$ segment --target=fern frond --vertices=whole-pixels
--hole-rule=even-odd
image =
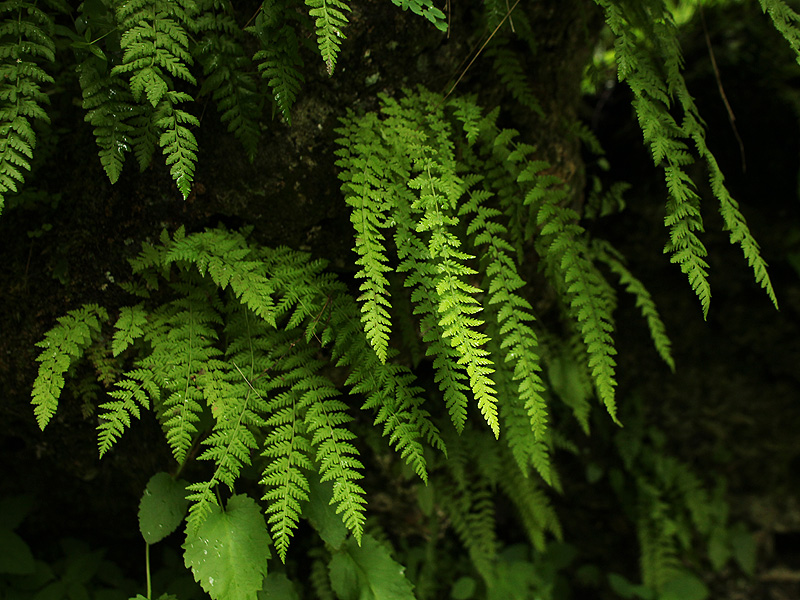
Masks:
[[[152,358],[169,365],[160,384],[166,392],[160,407],[160,417],[167,441],[177,462],[182,463],[193,442],[204,398],[203,374],[216,370],[214,359],[222,353],[213,345],[219,336],[213,325],[223,323],[220,315],[206,300],[207,288],[201,284],[177,284],[173,285],[183,296],[161,307],[153,316],[155,322],[162,322],[169,332],[165,335],[148,335],[147,339],[153,346]]]
[[[515,263],[509,255],[515,251],[506,240],[508,231],[496,218],[500,216],[500,211],[483,205],[492,195],[486,190],[471,190],[468,201],[460,209],[460,215],[474,215],[467,230],[468,234],[475,235],[475,245],[484,248],[483,257],[486,264],[487,289],[488,293],[487,304],[496,308],[492,312],[497,324],[496,339],[502,339],[500,350],[505,357],[505,362],[513,364],[513,379],[518,382],[519,399],[529,417],[531,430],[535,441],[543,441],[547,427],[547,406],[542,394],[545,388],[539,373],[541,368],[536,350],[538,343],[536,334],[528,324],[534,320],[529,303],[516,293],[525,283],[519,275]],[[472,187],[479,182],[479,177],[474,177],[468,182]],[[550,478],[543,474],[546,480]]]
[[[173,77],[195,85],[195,80],[188,67],[193,63],[189,50],[186,24],[194,15],[196,7],[192,0],[129,0],[117,6],[117,17],[122,34],[120,42],[123,52],[122,63],[112,67],[111,76],[128,75],[131,95],[137,103],[148,105],[153,109],[132,122],[136,130],[132,137],[136,155],[143,170],[149,163],[157,140],[164,154],[172,176],[184,198],[188,197],[191,187],[196,159],[197,143],[188,126],[198,126],[200,122],[193,116],[178,108],[178,104],[193,99],[188,94],[174,90]]]
[[[142,327],[146,325],[147,319],[147,314],[142,303],[134,306],[128,306],[120,308],[120,315],[115,325],[115,332],[112,343],[112,351],[114,357],[120,354],[137,339],[144,335],[144,331]]]
[[[305,0],[305,4],[309,9],[309,14],[315,21],[316,32],[318,47],[329,76],[333,75],[341,42],[345,37],[342,31],[348,21],[343,11],[350,12],[349,6],[343,0]]]
[[[697,234],[703,232],[703,223],[699,208],[699,198],[694,189],[694,184],[683,168],[693,160],[684,140],[702,133],[702,125],[695,117],[696,111],[680,71],[681,58],[673,22],[664,4],[651,3],[636,9],[622,9],[620,5],[609,0],[595,0],[606,11],[606,21],[617,38],[618,79],[627,81],[635,96],[633,103],[646,143],[650,146],[655,164],[665,163],[665,178],[670,197],[668,201],[665,222],[670,231],[670,239],[664,250],[671,254],[671,262],[678,264],[698,297],[705,317],[710,305],[711,292],[707,277],[708,264],[705,260],[707,252]],[[645,34],[658,48],[656,59],[636,40],[635,27],[644,27]],[[678,94],[685,117],[683,125],[678,125],[670,112],[671,99]],[[663,60],[663,67],[656,64],[654,60]],[[666,71],[666,78],[662,74],[662,68]]]
[[[196,82],[188,67],[193,62],[188,47],[188,36],[185,29],[185,22],[196,11],[193,0],[129,0],[117,6],[117,16],[122,34],[120,42],[123,53],[123,62],[112,69],[112,75],[128,74],[130,78],[130,91],[138,103],[144,96],[154,109],[172,87],[171,77],[176,77],[192,84]]]
[[[350,372],[346,384],[351,386],[351,394],[360,393],[367,397],[362,409],[376,411],[374,425],[383,425],[383,435],[389,437],[389,442],[406,462],[411,466],[420,478],[427,482],[428,476],[423,446],[419,440],[424,439],[433,447],[445,453],[446,449],[437,427],[432,421],[428,412],[422,408],[421,388],[414,385],[416,379],[409,369],[400,365],[380,362],[366,342],[365,336],[359,327],[353,326],[355,307],[348,296],[343,296],[333,311],[331,325],[338,333],[334,343],[333,355],[339,366],[350,366]]]
[[[520,181],[533,181],[536,185],[526,194],[525,202],[536,210],[542,248],[539,252],[543,256],[550,276],[556,278],[569,301],[570,311],[580,330],[588,357],[588,365],[591,371],[598,397],[616,423],[615,378],[615,361],[613,357],[616,353],[611,333],[614,327],[612,313],[614,308],[608,285],[589,259],[584,229],[578,224],[578,216],[574,210],[559,205],[564,193],[557,188],[551,193],[552,176],[539,176],[542,165],[532,163],[522,171],[519,177]]]
[[[790,46],[797,56],[797,59],[800,64],[800,26],[800,15],[782,0],[759,0],[762,11],[768,14],[771,19],[776,30],[786,39]]]
[[[626,290],[636,298],[636,305],[640,310],[647,323],[655,347],[660,356],[674,373],[675,365],[671,352],[671,342],[667,336],[666,329],[650,294],[644,286],[628,269],[623,262],[623,258],[611,245],[604,241],[594,240],[592,247],[592,253],[602,262],[608,266],[610,270],[618,276],[621,284],[625,286]]]
[[[286,122],[291,124],[291,109],[296,99],[304,79],[299,69],[304,65],[299,53],[299,44],[295,29],[289,22],[292,13],[286,0],[265,0],[253,26],[246,30],[256,36],[260,43],[260,48],[252,59],[259,64],[257,68],[272,90],[274,102]]]
[[[275,290],[275,284],[266,277],[265,265],[253,251],[242,234],[228,231],[222,228],[210,229],[187,237],[182,227],[178,229],[171,242],[167,237],[163,254],[158,254],[155,250],[149,251],[145,249],[140,257],[133,261],[134,272],[141,272],[150,267],[161,267],[176,263],[186,266],[194,265],[200,274],[204,276],[209,275],[214,283],[222,290],[230,287],[236,297],[257,315],[271,325],[276,326],[275,304],[272,295]]]
[[[36,138],[32,123],[38,120],[49,123],[49,119],[43,107],[50,100],[40,87],[44,84],[55,82],[37,63],[42,60],[52,62],[55,58],[55,44],[52,38],[53,20],[47,13],[36,6],[35,2],[17,1],[0,3],[0,100],[0,213],[2,211],[6,194],[17,191],[20,184],[24,182],[25,172],[30,170]]]
[[[126,373],[125,377],[116,383],[115,388],[109,394],[113,399],[100,405],[101,412],[98,427],[98,449],[101,457],[105,455],[131,424],[131,417],[140,418],[140,408],[148,409],[161,399],[161,388],[160,383],[164,378],[168,364],[160,364],[150,357],[139,360],[136,368]]]
[[[385,274],[393,269],[389,266],[385,243],[385,236],[380,231],[388,227],[393,196],[397,189],[386,176],[386,165],[391,163],[391,156],[379,134],[379,122],[376,113],[370,113],[358,121],[351,118],[343,121],[345,126],[337,131],[344,136],[337,141],[342,148],[336,152],[339,158],[336,163],[342,170],[339,176],[343,183],[341,188],[346,202],[352,209],[350,219],[355,231],[355,250],[359,257],[356,263],[361,267],[355,277],[366,280],[360,285],[362,308],[361,318],[367,338],[382,363],[386,362],[391,325],[389,310],[391,306],[388,291],[389,282]]]
[[[111,183],[116,183],[121,173],[126,153],[131,151],[133,143],[131,137],[135,127],[131,124],[132,117],[136,116],[138,107],[133,103],[133,98],[121,79],[108,73],[102,75],[101,71],[104,67],[97,57],[92,56],[78,66],[79,80],[83,97],[83,108],[88,112],[83,119],[93,126],[101,163]]]
[[[199,122],[197,118],[187,112],[176,108],[179,103],[192,100],[191,96],[182,92],[167,91],[157,106],[153,120],[156,128],[161,131],[159,142],[173,178],[184,199],[188,197],[191,190],[198,148],[196,140],[188,126],[199,127]]]
[[[336,513],[342,515],[343,522],[358,541],[362,537],[365,520],[364,506],[367,502],[364,498],[365,492],[356,482],[364,476],[358,471],[364,468],[358,458],[358,452],[351,442],[357,436],[343,426],[353,420],[345,411],[346,405],[337,399],[338,393],[326,377],[307,378],[304,383],[308,388],[304,395],[302,402],[308,406],[305,416],[305,425],[312,438],[311,443],[316,449],[315,459],[319,466],[321,481],[334,480],[334,490],[331,504],[337,504]]]
[[[447,31],[447,19],[445,14],[439,9],[434,6],[432,0],[391,0],[395,5],[403,9],[404,11],[410,9],[413,13],[424,17],[428,20],[438,29],[443,32]]]
[[[56,411],[60,395],[64,385],[64,374],[83,354],[100,331],[100,323],[109,319],[105,309],[97,305],[88,304],[79,309],[69,311],[67,315],[58,319],[58,325],[48,331],[42,341],[35,344],[43,350],[36,359],[40,364],[32,392],[32,402],[39,429],[44,429]]]
[[[410,188],[420,192],[411,209],[421,216],[414,229],[419,232],[431,232],[427,250],[436,263],[436,275],[434,286],[437,296],[437,308],[442,334],[459,355],[458,363],[464,366],[480,410],[496,437],[499,432],[494,384],[490,376],[494,369],[489,354],[483,347],[489,338],[476,330],[484,321],[473,316],[482,310],[480,303],[473,295],[480,290],[464,282],[465,277],[475,274],[474,270],[466,266],[463,262],[475,258],[459,250],[460,241],[447,227],[457,224],[457,217],[451,216],[463,191],[463,183],[455,174],[454,164],[446,164],[441,160],[442,154],[440,147],[437,161],[421,146],[418,166],[420,174],[408,182]]]
[[[230,3],[223,3],[219,8],[214,0],[204,0],[199,4],[200,15],[190,22],[191,30],[201,36],[194,48],[195,57],[202,66],[205,78],[198,96],[210,95],[216,104],[221,120],[242,144],[251,162],[254,160],[260,135],[259,119],[261,115],[261,104],[256,82],[250,71],[252,65],[242,46],[243,33],[236,23]]]

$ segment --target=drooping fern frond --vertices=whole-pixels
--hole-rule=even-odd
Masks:
[[[497,322],[496,334],[491,336],[495,341],[502,340],[499,344],[500,353],[505,355],[505,362],[513,366],[512,379],[517,382],[517,392],[509,402],[508,418],[513,424],[517,401],[528,415],[529,425],[527,433],[533,433],[532,443],[528,442],[524,431],[519,431],[513,426],[509,433],[509,444],[513,449],[525,452],[536,463],[537,469],[546,481],[550,480],[547,448],[544,444],[548,422],[547,406],[542,394],[545,388],[539,373],[541,369],[536,351],[538,344],[537,336],[529,324],[533,319],[531,305],[517,293],[524,284],[511,257],[515,252],[507,240],[507,228],[496,219],[501,215],[501,210],[484,205],[492,194],[487,190],[470,190],[469,201],[462,205],[460,215],[474,215],[467,230],[468,234],[475,235],[475,246],[483,248],[488,295],[487,304],[494,309],[492,313]],[[469,184],[477,184],[480,178],[476,177]],[[520,453],[515,451],[515,457],[520,461]]]
[[[299,43],[295,28],[290,22],[293,13],[290,3],[286,0],[265,0],[255,20],[254,25],[246,30],[259,40],[260,48],[252,59],[259,64],[257,68],[272,90],[274,102],[285,121],[291,124],[291,109],[296,99],[304,79],[299,69],[304,65],[299,53]]]
[[[190,25],[194,33],[200,36],[193,50],[196,58],[202,66],[205,77],[198,96],[211,95],[217,107],[221,120],[242,144],[250,161],[254,160],[260,133],[259,120],[261,113],[261,104],[256,82],[251,71],[252,64],[243,47],[244,35],[235,20],[231,3],[217,0],[201,0],[198,4],[199,16],[191,20]]]
[[[133,143],[131,136],[135,129],[131,121],[137,114],[139,108],[133,101],[133,97],[119,76],[103,72],[108,67],[95,56],[91,56],[78,67],[79,79],[83,97],[83,108],[88,112],[83,119],[93,126],[101,163],[111,183],[115,183],[119,179],[123,166],[126,153],[132,151]]]
[[[342,0],[304,0],[309,10],[309,14],[314,20],[318,47],[329,76],[333,74],[341,44],[341,40],[346,39],[342,31],[349,21],[344,13],[351,10],[347,3]]]
[[[100,322],[109,320],[105,309],[96,305],[90,304],[76,310],[69,311],[67,315],[58,319],[59,324],[46,333],[44,339],[35,345],[44,349],[36,359],[40,364],[37,377],[34,383],[32,394],[32,402],[38,425],[43,430],[57,410],[58,400],[65,383],[64,374],[83,354],[100,331]]]
[[[423,407],[422,393],[423,389],[415,385],[416,380],[412,372],[404,366],[379,360],[368,344],[362,329],[353,323],[350,317],[355,309],[349,296],[342,296],[340,302],[333,307],[330,325],[338,334],[334,340],[333,355],[339,366],[347,365],[350,371],[346,384],[351,386],[351,394],[362,394],[367,398],[361,409],[376,411],[374,425],[383,425],[383,435],[389,437],[389,442],[422,480],[427,482],[428,476],[424,450],[421,440],[425,440],[434,448],[446,453],[446,448],[438,429],[431,419],[430,415]],[[393,358],[394,350],[388,358]]]
[[[173,77],[195,85],[195,79],[189,70],[192,60],[186,27],[196,10],[194,0],[129,0],[117,6],[117,17],[122,34],[120,42],[123,52],[123,62],[113,67],[111,75],[128,75],[131,94],[136,102],[149,104],[154,111],[148,122],[135,124],[140,129],[151,124],[158,133],[158,142],[170,168],[170,172],[184,198],[188,197],[192,184],[196,160],[197,142],[188,126],[199,126],[199,121],[189,113],[178,108],[180,104],[192,99],[189,94],[174,89]],[[153,133],[144,137],[147,143],[143,151],[136,150],[141,165],[152,154],[151,143]]]
[[[530,160],[531,146],[512,143],[517,132],[497,132],[496,126],[486,126],[482,135],[483,144],[502,162],[504,168],[515,174],[515,179],[525,195],[521,208],[508,209],[518,230],[524,232],[535,231],[537,252],[543,261],[546,273],[567,304],[584,344],[597,395],[612,417],[616,420],[615,389],[616,385],[613,332],[613,303],[610,288],[591,260],[586,232],[579,223],[580,217],[573,209],[563,206],[567,193],[560,178],[547,172],[549,166],[545,161]],[[503,197],[509,192],[498,190]]]
[[[594,240],[592,247],[592,252],[598,260],[607,265],[609,269],[619,277],[621,283],[631,295],[636,297],[636,305],[640,310],[647,323],[656,350],[667,365],[674,371],[675,365],[671,352],[671,342],[667,336],[666,329],[650,294],[641,282],[629,270],[624,263],[623,257],[611,245],[604,241]]]
[[[36,140],[33,123],[38,120],[49,123],[49,118],[42,106],[48,103],[48,98],[41,88],[43,84],[54,83],[54,79],[39,66],[39,61],[55,61],[55,44],[52,38],[53,21],[51,16],[33,2],[17,0],[0,3],[0,108],[0,214],[3,208],[6,194],[16,192],[24,179],[26,171],[30,171]]]
[[[798,63],[800,63],[800,21],[800,15],[782,0],[759,0],[762,11],[768,14],[771,19],[776,30],[789,42],[790,46],[797,56]]]
[[[759,283],[777,307],[777,301],[763,259],[742,214],[724,184],[724,178],[715,158],[706,144],[704,125],[681,72],[682,60],[675,23],[663,2],[656,0],[632,3],[627,0],[595,0],[606,11],[606,22],[617,37],[616,47],[619,80],[626,80],[634,93],[634,104],[646,144],[650,145],[655,165],[664,164],[666,184],[670,195],[665,223],[670,228],[670,239],[664,250],[672,254],[671,262],[679,264],[699,298],[705,317],[709,309],[711,294],[707,276],[706,250],[697,234],[703,231],[699,196],[685,166],[694,161],[686,141],[692,140],[697,156],[706,162],[712,191],[719,202],[725,228],[730,234],[731,242],[739,244]],[[792,42],[793,34],[788,22],[793,18],[782,2],[763,0],[761,9],[768,10],[779,30]],[[636,37],[637,27],[642,29],[649,44],[641,43]],[[680,107],[680,124],[673,115],[674,107]]]
[[[387,229],[393,194],[398,193],[397,185],[386,177],[385,165],[391,164],[391,153],[379,135],[378,119],[376,114],[371,114],[357,121],[351,117],[344,121],[345,126],[338,131],[346,136],[340,139],[337,164],[342,170],[342,190],[346,202],[352,209],[350,218],[355,230],[355,250],[359,257],[356,262],[361,268],[355,276],[366,280],[360,285],[362,308],[362,321],[367,338],[381,361],[386,362],[391,326],[389,308],[388,290],[389,282],[385,274],[393,269],[387,265],[388,259],[385,244],[386,239],[381,230]]]

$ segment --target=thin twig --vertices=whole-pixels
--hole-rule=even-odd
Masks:
[[[513,11],[519,3],[520,0],[516,0],[503,18],[486,40],[472,59],[468,64],[459,77],[445,96],[444,101],[452,93],[466,73],[494,36],[499,29],[510,16]]]
[[[726,108],[729,120],[735,137],[739,146],[742,166],[742,173],[746,172],[746,168],[745,151],[743,143],[735,123],[736,119],[734,113],[725,93],[715,56],[706,24],[703,8],[699,3],[699,10],[706,43],[718,88],[721,97]]]

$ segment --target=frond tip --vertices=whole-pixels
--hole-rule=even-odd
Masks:
[[[66,315],[58,319],[58,325],[47,332],[43,340],[36,344],[42,351],[36,360],[40,363],[38,374],[33,386],[32,401],[37,422],[43,430],[56,411],[59,398],[65,382],[64,375],[75,362],[82,357],[85,351],[100,331],[101,321],[108,321],[108,315],[105,309],[93,304],[88,304],[79,309],[70,311]]]

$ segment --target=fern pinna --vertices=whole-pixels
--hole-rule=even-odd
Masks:
[[[50,123],[44,107],[49,102],[48,97],[42,89],[43,84],[54,83],[54,79],[42,67],[42,63],[55,61],[55,43],[53,39],[53,17],[35,2],[12,1],[0,3],[0,71],[2,79],[0,86],[0,213],[3,208],[7,194],[16,192],[24,180],[26,171],[30,171],[36,140],[33,124],[38,120]]]

